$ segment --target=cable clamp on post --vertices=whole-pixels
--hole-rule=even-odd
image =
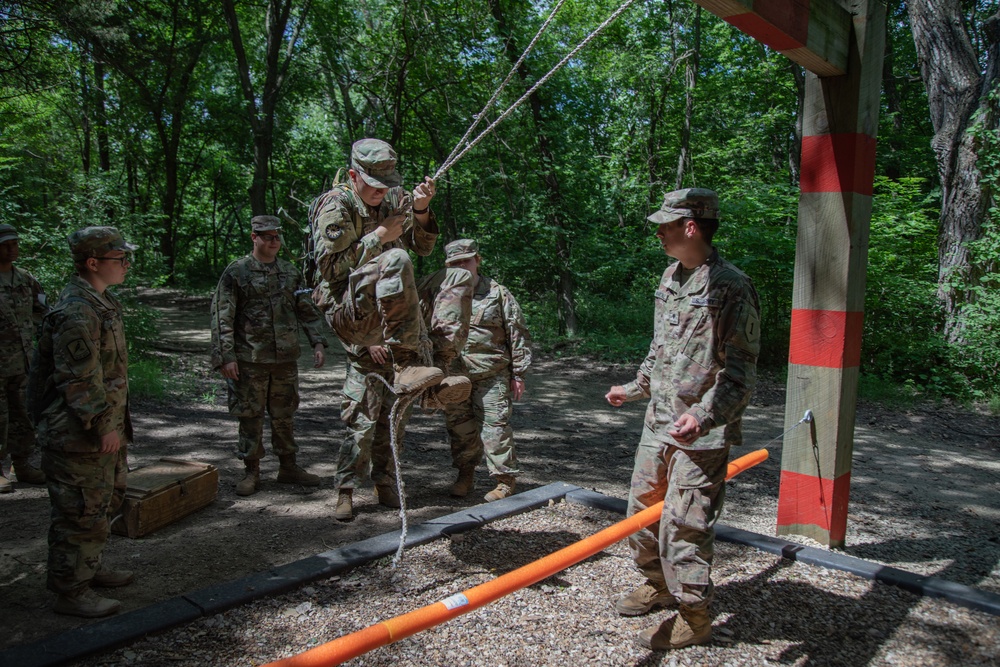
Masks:
[[[805,412],[801,422],[812,423],[814,418],[812,411],[807,409]]]

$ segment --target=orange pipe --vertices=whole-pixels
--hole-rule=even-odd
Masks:
[[[483,606],[512,592],[531,585],[575,564],[659,520],[664,503],[660,502],[625,519],[591,536],[513,571],[445,599],[336,639],[295,656],[270,663],[263,667],[324,667],[339,664],[377,648],[402,639]],[[728,463],[726,480],[768,459],[767,449],[760,449]]]

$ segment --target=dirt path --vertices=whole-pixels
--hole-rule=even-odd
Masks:
[[[233,490],[241,470],[232,452],[236,424],[226,413],[222,384],[208,371],[207,299],[179,298],[170,292],[150,292],[143,299],[163,312],[161,344],[173,377],[185,376],[185,399],[167,402],[135,401],[136,442],[129,455],[132,468],[169,456],[212,463],[221,470],[218,500],[200,512],[139,540],[113,536],[105,553],[109,563],[138,571],[138,583],[119,592],[125,611],[398,528],[398,516],[374,503],[369,486],[356,495],[357,519],[348,525],[332,520],[334,459],[345,433],[339,419],[339,393],[344,377],[343,356],[332,355],[321,371],[301,363],[302,406],[295,421],[301,462],[325,479],[317,490],[274,484],[277,460],[265,458],[262,490],[250,498],[237,498]],[[858,412],[847,551],[854,555],[1000,592],[1000,418],[935,406],[895,412],[863,404]],[[608,386],[629,379],[633,371],[579,358],[541,359],[532,371],[525,400],[517,406],[514,421],[523,473],[518,482],[528,488],[559,480],[624,498],[644,409],[638,402],[620,410],[609,408],[602,398]],[[45,488],[17,485],[16,493],[0,496],[0,601],[4,628],[0,648],[26,643],[84,623],[51,613],[52,595],[44,589],[48,503]],[[404,474],[413,523],[446,514],[479,502],[489,488],[486,470],[481,465],[475,494],[460,502],[446,495],[453,476],[441,415],[415,414],[407,433]],[[770,443],[771,460],[729,487],[723,523],[773,535],[781,440]],[[782,432],[784,389],[764,381],[745,420],[747,448],[762,446]]]

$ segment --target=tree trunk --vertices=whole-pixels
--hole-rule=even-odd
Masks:
[[[265,25],[266,44],[264,75],[259,108],[253,83],[250,76],[250,67],[243,41],[233,0],[221,0],[236,60],[237,72],[246,105],[246,113],[252,134],[254,163],[253,178],[248,191],[252,216],[270,214],[267,199],[270,159],[273,152],[273,139],[276,109],[301,29],[310,5],[310,0],[305,1],[294,28],[286,38],[286,34],[293,4],[292,0],[268,0]]]
[[[987,97],[997,80],[997,42],[995,30],[987,30],[988,54],[986,72],[982,71],[975,51],[965,27],[960,0],[910,0],[908,9],[923,80],[927,91],[934,134],[932,145],[936,158],[942,193],[939,235],[939,268],[938,295],[945,312],[945,335],[950,342],[960,342],[963,338],[961,319],[962,307],[974,297],[964,286],[976,278],[968,244],[982,237],[982,225],[989,203],[989,197],[982,191],[977,163],[976,136],[968,130],[978,121],[990,129],[996,128],[996,116]],[[996,16],[986,22],[995,26]]]
[[[575,309],[575,281],[570,267],[571,249],[565,222],[561,214],[563,203],[559,182],[557,177],[551,139],[546,132],[543,114],[543,102],[539,93],[535,91],[529,97],[528,101],[537,135],[537,142],[542,168],[542,179],[548,201],[547,223],[555,230],[555,260],[557,272],[556,294],[557,300],[557,317],[560,333],[574,338],[577,331],[577,319]],[[512,65],[520,58],[520,52],[516,39],[506,22],[504,13],[499,0],[487,0],[490,11],[497,23],[499,32],[504,41],[504,50]],[[528,81],[530,73],[526,62],[522,62],[517,71],[523,83]]]
[[[694,94],[698,75],[700,48],[701,6],[697,6],[695,14],[693,32],[693,44],[691,56],[687,60],[685,68],[685,113],[682,128],[680,147],[675,183],[675,189],[680,189],[683,185],[684,175],[690,164],[690,147],[694,108]]]

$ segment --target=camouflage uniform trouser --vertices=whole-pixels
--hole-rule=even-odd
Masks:
[[[26,459],[32,454],[35,444],[35,431],[27,412],[25,402],[25,390],[27,382],[27,375],[21,374],[0,379],[0,463],[4,460],[9,450],[12,459]]]
[[[271,418],[271,443],[273,452],[279,456],[295,454],[298,449],[293,436],[293,416],[299,404],[297,363],[259,364],[239,361],[239,380],[227,380],[229,413],[239,418],[239,436],[236,454],[240,460],[258,460],[264,456],[263,436],[265,409]]]
[[[684,449],[658,442],[648,428],[644,428],[636,454],[627,511],[628,517],[662,500],[664,505],[660,521],[632,535],[629,540],[632,555],[638,567],[650,581],[659,587],[666,587],[684,606],[695,609],[709,607],[714,591],[710,576],[714,550],[714,527],[723,507],[728,447],[706,450]]]
[[[356,488],[359,478],[363,480],[369,477],[377,484],[395,484],[396,476],[391,448],[389,416],[396,399],[394,394],[381,382],[376,381],[369,385],[364,372],[349,362],[343,392],[341,418],[349,430],[341,448],[337,466],[336,488],[351,489]],[[412,410],[412,404],[400,417],[396,436],[398,446],[402,449],[403,431]]]
[[[477,465],[485,452],[488,469],[491,475],[516,475],[519,471],[510,419],[512,406],[509,384],[510,374],[506,372],[494,376],[475,379],[469,400],[445,406],[445,418],[451,446],[453,466],[459,469]]]
[[[328,322],[341,340],[348,344],[363,346],[387,345],[396,357],[400,352],[411,357],[420,354],[422,334],[421,311],[412,263],[405,249],[392,248],[352,272],[341,304],[327,312]],[[473,288],[471,274],[463,269],[447,269],[449,276],[442,280],[431,306],[429,333],[434,350],[449,349],[455,357],[467,340]]]
[[[84,590],[100,567],[102,553],[110,532],[109,518],[117,514],[124,499],[127,480],[127,446],[122,446],[118,452],[109,454],[64,452],[46,449],[42,452],[41,466],[46,476],[51,508],[51,522],[48,534],[48,565],[47,588],[58,594],[74,595]]]

